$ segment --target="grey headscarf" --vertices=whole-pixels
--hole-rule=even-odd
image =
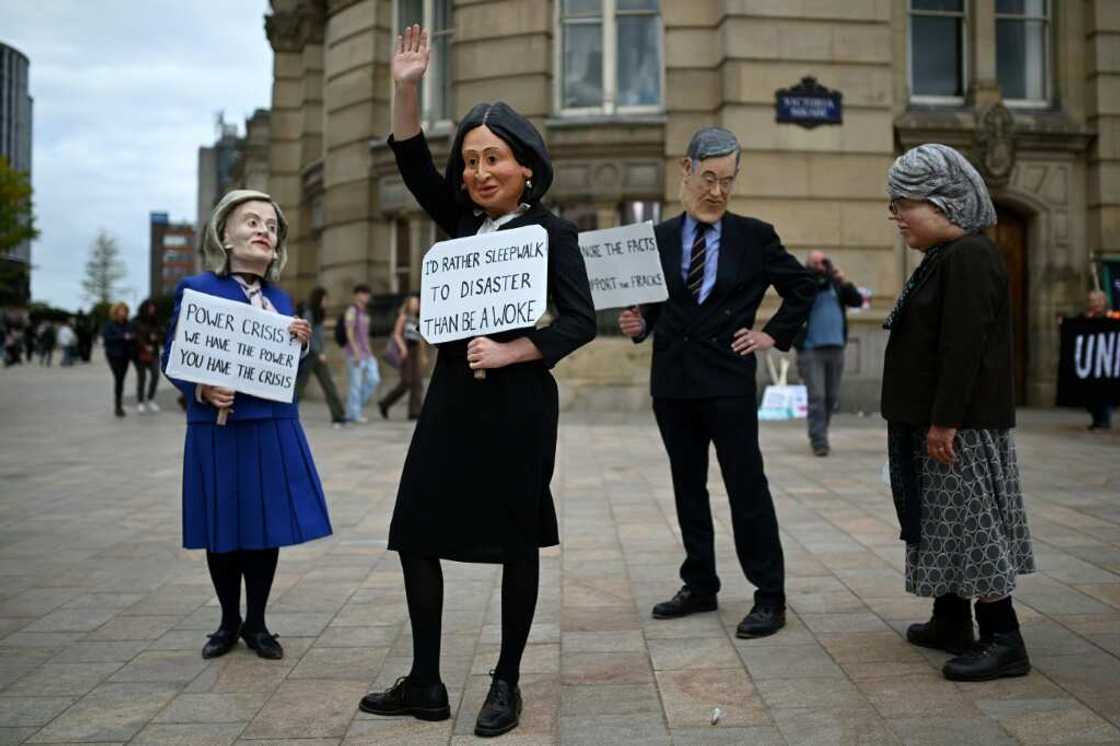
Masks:
[[[908,151],[895,160],[888,173],[888,194],[891,199],[903,198],[929,201],[939,208],[953,224],[970,233],[980,230],[997,222],[995,210],[983,179],[977,171],[960,152],[943,144],[924,144]]]
[[[276,257],[270,264],[263,279],[270,281],[277,281],[287,261],[286,237],[288,229],[286,220],[279,206],[268,194],[253,190],[231,190],[221,199],[212,212],[206,227],[200,248],[204,267],[218,275],[226,275],[229,270],[229,252],[224,248],[222,237],[229,214],[240,204],[250,201],[261,201],[270,203],[276,212],[278,225],[277,231]]]

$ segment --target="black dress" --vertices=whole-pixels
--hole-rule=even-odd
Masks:
[[[558,417],[557,385],[549,371],[560,359],[595,337],[595,315],[586,272],[574,225],[535,203],[527,212],[501,227],[505,230],[535,224],[545,227],[549,235],[548,288],[554,319],[548,327],[489,335],[494,341],[505,342],[526,336],[544,355],[541,360],[488,370],[484,380],[475,379],[466,359],[467,340],[441,344],[427,396],[406,459],[390,529],[388,548],[408,554],[470,562],[501,563],[535,555],[539,548],[559,544],[557,520],[550,487],[554,467]],[[470,206],[461,203],[435,168],[424,135],[401,141],[390,140],[404,181],[421,206],[452,237],[473,236],[484,221]]]

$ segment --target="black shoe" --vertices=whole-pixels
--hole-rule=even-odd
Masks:
[[[378,402],[378,409],[383,419],[388,419],[388,406],[382,402]]]
[[[220,627],[215,633],[208,635],[209,639],[202,649],[202,659],[210,659],[222,656],[230,651],[236,646],[239,633],[239,628],[227,629]]]
[[[371,693],[362,698],[359,705],[361,711],[372,714],[386,716],[401,716],[410,715],[418,719],[428,721],[441,721],[450,718],[450,710],[447,691],[443,682],[415,687],[408,683],[408,677],[400,677],[388,691]]]
[[[487,697],[481,709],[476,722],[475,735],[482,737],[493,737],[502,735],[517,727],[522,709],[522,700],[519,687],[499,678],[493,678]]]
[[[282,659],[284,655],[283,648],[277,640],[278,635],[271,634],[266,630],[251,632],[242,629],[240,636],[249,648],[255,651],[260,658],[276,660]]]
[[[718,609],[718,603],[716,594],[699,594],[693,591],[686,585],[681,588],[672,599],[657,604],[653,607],[652,616],[656,619],[668,619],[681,617],[700,612],[713,611]]]
[[[117,406],[115,409],[114,413],[116,417],[121,418],[126,417],[126,413],[123,407]]]
[[[994,634],[991,640],[982,640],[964,654],[951,659],[944,664],[942,671],[946,679],[957,681],[985,681],[1005,677],[1027,676],[1031,669],[1030,663],[1023,639],[1018,631]]]
[[[907,640],[912,644],[927,648],[942,650],[957,655],[965,654],[975,643],[974,631],[971,618],[955,619],[935,615],[926,623],[911,624],[906,631]]]
[[[814,446],[812,450],[815,456],[822,457],[827,457],[830,453],[830,448],[827,446]]]
[[[756,603],[749,614],[745,616],[736,629],[736,637],[744,639],[763,637],[775,634],[786,624],[785,608],[760,605]]]

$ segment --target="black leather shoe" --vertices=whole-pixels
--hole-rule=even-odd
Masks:
[[[745,616],[736,629],[736,637],[746,639],[762,637],[773,635],[785,626],[786,620],[785,609],[772,606],[764,606],[756,604],[749,614]]]
[[[718,603],[716,594],[699,594],[693,591],[687,586],[683,586],[672,599],[657,604],[653,607],[652,616],[656,619],[668,619],[681,617],[700,612],[713,611],[718,609]]]
[[[971,618],[956,619],[934,616],[926,623],[911,624],[906,631],[907,640],[912,644],[923,647],[942,650],[958,655],[963,654],[971,648],[975,641],[974,632]]]
[[[420,720],[433,721],[441,721],[450,718],[450,709],[447,691],[443,682],[430,685],[412,686],[406,677],[400,677],[389,690],[367,694],[360,702],[359,707],[363,712],[384,716],[412,716]]]
[[[239,628],[229,629],[219,628],[215,633],[208,635],[209,639],[202,649],[202,658],[206,659],[210,659],[222,656],[229,652],[236,646],[239,633]]]
[[[241,637],[249,648],[255,651],[260,658],[276,660],[282,659],[284,655],[283,648],[277,640],[278,636],[270,633],[266,630],[251,632],[242,629]]]
[[[992,640],[982,640],[976,644],[967,652],[946,662],[942,670],[945,678],[955,681],[984,681],[1007,677],[1025,676],[1030,672],[1031,666],[1024,642],[1019,632],[993,634]]]
[[[499,678],[493,678],[489,692],[476,721],[475,735],[482,737],[493,737],[502,735],[517,727],[522,709],[522,700],[519,687]]]

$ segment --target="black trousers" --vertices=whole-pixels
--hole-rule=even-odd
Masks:
[[[122,408],[122,398],[125,378],[130,364],[129,357],[108,357],[107,359],[113,375],[114,383],[114,404],[117,409]]]
[[[654,398],[653,409],[670,462],[677,512],[686,553],[680,572],[681,578],[690,589],[700,593],[717,593],[721,586],[716,570],[713,524],[707,482],[710,444],[714,443],[730,504],[736,552],[746,578],[756,586],[755,602],[763,604],[784,606],[784,562],[777,521],[758,443],[758,426],[755,396],[699,399]]]

